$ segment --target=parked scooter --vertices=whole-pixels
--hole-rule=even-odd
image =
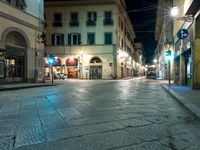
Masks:
[[[59,74],[54,74],[54,79],[60,80],[64,80],[66,77],[64,73],[57,73]]]

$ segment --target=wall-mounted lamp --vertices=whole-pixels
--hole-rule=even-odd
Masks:
[[[171,14],[173,18],[174,17],[178,22],[180,20],[188,22],[193,22],[193,16],[191,15],[187,15],[180,17],[178,17],[179,9],[179,8],[175,6],[175,8],[174,6],[171,10]]]

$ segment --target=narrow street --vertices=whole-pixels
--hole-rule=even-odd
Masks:
[[[183,150],[200,150],[200,122],[196,119],[170,95],[163,89],[161,81],[155,80],[147,80],[143,78],[134,78],[129,80],[67,80],[62,84],[56,86],[27,89],[3,92],[0,93],[0,122],[1,126],[0,131],[0,150],[93,150],[115,149],[118,150]]]

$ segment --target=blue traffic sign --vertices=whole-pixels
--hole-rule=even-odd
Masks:
[[[187,29],[180,29],[177,34],[177,37],[180,39],[186,39],[184,38],[188,37],[189,33]]]

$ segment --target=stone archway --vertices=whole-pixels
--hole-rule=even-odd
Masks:
[[[93,57],[90,61],[90,79],[102,79],[102,60],[98,57],[97,56]]]
[[[4,69],[5,71],[4,76],[5,82],[24,82],[26,78],[26,68],[27,64],[26,66],[27,59],[26,61],[27,49],[28,45],[27,41],[21,32],[10,30],[6,30],[3,35],[2,38],[3,42],[5,43],[4,62]]]

